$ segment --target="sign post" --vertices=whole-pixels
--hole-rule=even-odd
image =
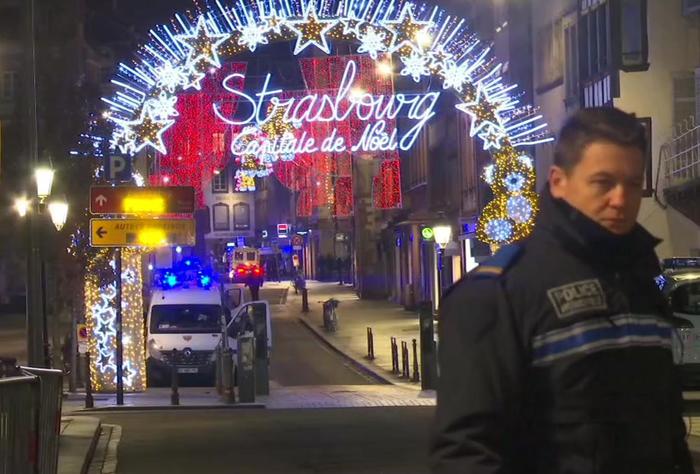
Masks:
[[[116,299],[116,363],[117,393],[116,401],[119,406],[124,404],[123,362],[123,329],[122,306],[122,255],[121,248],[118,246],[115,250]]]

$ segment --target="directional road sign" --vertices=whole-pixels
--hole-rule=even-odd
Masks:
[[[184,246],[195,246],[195,219],[90,219],[91,247],[158,247],[179,245]]]
[[[92,186],[90,190],[90,213],[95,214],[124,214],[147,215],[157,215],[181,213],[194,213],[195,203],[194,188],[181,186],[175,187],[147,187],[125,186],[116,187],[108,186]]]

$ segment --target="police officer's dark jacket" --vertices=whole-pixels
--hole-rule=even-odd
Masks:
[[[442,303],[439,319],[440,347],[440,377],[436,418],[431,445],[431,458],[433,473],[476,474],[593,474],[694,473],[687,445],[681,411],[682,400],[671,353],[672,330],[666,306],[652,278],[661,272],[653,249],[658,242],[639,225],[627,236],[617,237],[546,191],[541,198],[541,211],[532,235],[520,244],[507,247],[451,288]]]

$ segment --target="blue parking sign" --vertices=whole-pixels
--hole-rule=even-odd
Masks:
[[[111,182],[129,182],[132,178],[132,168],[131,157],[124,155],[118,155],[116,154],[105,157],[104,170],[105,168],[105,178]]]

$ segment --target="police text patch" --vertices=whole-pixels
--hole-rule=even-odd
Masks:
[[[562,286],[552,288],[547,291],[549,298],[557,314],[560,319],[570,317],[583,312],[602,310],[607,310],[606,296],[598,279],[589,279],[575,282]]]

